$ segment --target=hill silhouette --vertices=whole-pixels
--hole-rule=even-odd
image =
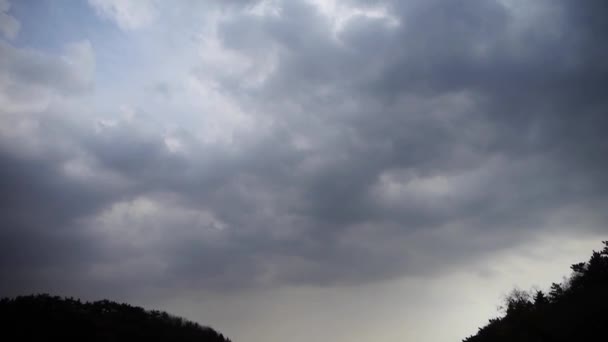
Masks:
[[[571,265],[572,273],[568,280],[561,284],[553,283],[548,293],[537,291],[533,293],[515,290],[508,298],[505,304],[506,313],[503,317],[491,319],[487,325],[479,329],[477,334],[462,340],[466,342],[493,342],[514,341],[525,342],[608,341],[608,241],[603,241],[604,247],[600,252],[594,251],[589,261]]]
[[[0,320],[2,328],[2,335],[16,341],[94,341],[98,342],[115,341],[164,341],[231,342],[226,337],[212,329],[157,310],[147,311],[140,307],[104,300],[92,302],[82,302],[78,299],[64,298],[42,294],[43,295],[22,296],[14,298],[4,298],[0,300]]]

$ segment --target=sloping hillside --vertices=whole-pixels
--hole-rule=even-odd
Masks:
[[[608,341],[608,241],[604,241],[604,250],[598,252],[594,251],[589,261],[572,265],[572,273],[568,281],[563,284],[554,283],[548,293],[539,292],[531,293],[516,291],[507,299],[505,317],[493,319],[475,335],[465,339],[464,342],[494,342],[511,341],[525,342],[532,341],[536,342],[589,341]]]
[[[63,298],[46,295],[24,296],[11,299],[6,298],[0,300],[0,320],[4,336],[11,336],[13,341],[100,341],[169,341],[230,342],[230,340],[214,330],[160,311],[147,311],[142,308],[105,300],[94,302],[83,302],[79,300]]]

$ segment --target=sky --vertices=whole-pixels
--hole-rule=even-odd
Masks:
[[[45,292],[93,300],[105,298],[167,311],[214,327],[236,342],[296,342],[320,339],[342,342],[460,341],[500,312],[499,303],[513,288],[544,289],[567,276],[570,264],[585,260],[608,233],[608,44],[608,2],[601,0],[200,0],[0,0],[0,296]]]

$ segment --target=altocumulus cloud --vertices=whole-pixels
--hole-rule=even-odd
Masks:
[[[608,127],[608,49],[602,40],[608,32],[608,4],[603,0],[572,1],[308,1],[150,2],[131,6],[129,1],[91,0],[91,27],[110,31],[113,40],[95,35],[52,49],[29,46],[19,40],[20,30],[26,30],[5,0],[0,3],[0,204],[0,290],[3,295],[35,291],[116,295],[145,290],[160,292],[194,288],[227,291],[264,286],[357,284],[439,272],[547,233],[606,234]],[[127,46],[122,59],[112,58],[110,50]]]

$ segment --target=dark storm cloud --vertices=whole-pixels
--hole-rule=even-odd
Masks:
[[[323,147],[310,158],[322,158],[326,153],[331,161],[306,177],[293,180],[301,183],[303,211],[297,211],[312,222],[307,234],[330,255],[323,254],[316,262],[340,260],[339,241],[356,223],[389,221],[393,227],[387,235],[397,241],[413,232],[433,229],[461,220],[471,225],[467,232],[471,234],[490,234],[505,230],[503,241],[528,236],[522,232],[535,228],[544,229],[542,218],[572,204],[595,211],[605,205],[606,185],[601,175],[606,169],[605,157],[607,144],[603,135],[608,123],[604,114],[606,105],[602,93],[606,86],[605,50],[597,40],[606,29],[599,15],[606,7],[599,1],[586,6],[563,4],[543,4],[555,17],[543,15],[544,25],[526,23],[529,27],[519,28],[513,13],[500,3],[484,1],[387,2],[390,14],[398,16],[401,25],[393,30],[377,18],[351,18],[339,34],[340,45],[328,34],[329,22],[308,5],[292,2],[282,7],[282,18],[235,20],[224,27],[224,40],[230,48],[249,50],[252,44],[239,44],[242,30],[251,37],[263,31],[267,46],[279,46],[281,58],[277,70],[255,96],[265,95],[272,113],[281,113],[277,119],[313,140],[323,139],[322,132],[334,129],[336,138],[319,143]],[[477,169],[481,169],[478,181],[469,181],[467,192],[451,199],[439,196],[421,206],[407,201],[423,195],[412,193],[395,209],[382,208],[370,190],[383,172],[401,168],[416,177],[455,176]],[[367,241],[361,254],[392,254],[383,241]],[[468,102],[460,109],[458,98],[451,102],[448,97],[460,95]],[[494,159],[497,166],[488,166],[490,175],[483,175],[483,167]],[[378,270],[354,262],[363,273]],[[396,256],[398,271],[409,259]],[[295,102],[303,111],[292,113],[281,108],[293,108]],[[462,253],[460,243],[453,243],[453,254]],[[306,124],[319,125],[306,132]],[[472,239],[466,233],[461,239]]]
[[[2,157],[2,276],[17,275],[1,290],[14,293],[29,283],[54,284],[59,277],[86,282],[96,278],[106,284],[123,283],[121,292],[147,286],[162,289],[185,287],[225,289],[265,285],[359,283],[440,270],[552,229],[546,222],[558,215],[585,218],[576,224],[605,233],[608,186],[604,176],[608,170],[607,111],[608,50],[602,40],[608,29],[604,19],[608,9],[604,1],[537,3],[543,24],[523,19],[502,2],[481,1],[372,1],[365,8],[384,6],[389,17],[355,15],[336,28],[333,21],[308,2],[283,1],[280,16],[255,16],[244,12],[222,21],[217,32],[225,48],[236,53],[263,58],[270,50],[277,55],[274,70],[258,87],[246,87],[237,73],[221,77],[217,85],[244,108],[274,122],[272,131],[236,139],[237,148],[204,145],[185,129],[175,133],[186,152],[171,152],[160,134],[145,132],[146,116],[105,126],[95,133],[81,130],[71,138],[92,169],[112,175],[120,186],[98,186],[98,177],[85,184],[59,171],[69,155],[28,160],[5,148]],[[27,86],[38,81],[30,74],[2,64],[2,71]],[[43,64],[45,79],[71,73]],[[58,82],[38,82],[46,86],[67,87]],[[69,270],[54,274],[57,267]]]
[[[99,210],[99,205],[111,196],[93,185],[76,184],[63,176],[57,168],[56,160],[29,160],[21,156],[16,156],[8,151],[3,150],[0,154],[1,178],[0,227],[0,274],[3,280],[1,287],[3,292],[15,293],[15,291],[38,291],[44,289],[38,283],[43,275],[50,273],[55,275],[49,278],[51,283],[68,274],[72,276],[83,271],[101,255],[97,240],[78,225],[78,220]]]

